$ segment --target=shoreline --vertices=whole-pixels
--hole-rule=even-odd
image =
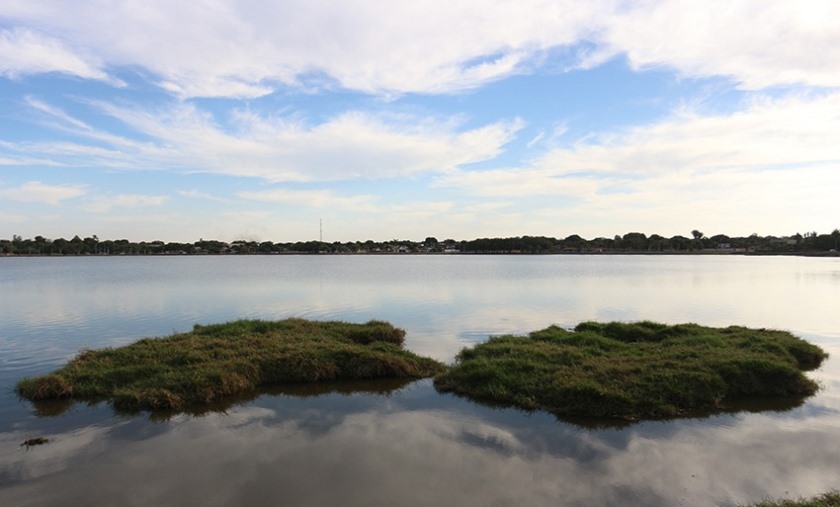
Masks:
[[[820,251],[798,252],[743,252],[721,251],[664,251],[660,252],[642,251],[579,252],[545,252],[537,253],[515,252],[321,252],[315,253],[299,251],[292,252],[216,253],[127,253],[111,254],[105,253],[89,254],[12,254],[6,253],[0,254],[0,258],[31,258],[100,257],[200,257],[211,256],[215,257],[264,256],[617,256],[621,255],[644,256],[733,256],[756,257],[818,257],[825,258],[840,257],[840,252]]]

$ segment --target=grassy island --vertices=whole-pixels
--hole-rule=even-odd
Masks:
[[[571,332],[555,326],[523,336],[499,336],[460,352],[453,367],[435,378],[435,385],[441,392],[452,392],[478,401],[533,410],[544,410],[559,416],[581,416],[626,419],[678,417],[692,413],[725,409],[727,401],[747,397],[803,397],[815,393],[819,387],[802,372],[817,368],[827,356],[823,350],[783,331],[739,327],[713,328],[692,324],[668,325],[645,321],[633,323],[609,323],[583,322]]]
[[[64,398],[91,401],[109,400],[117,410],[182,410],[192,406],[213,403],[224,397],[248,392],[258,387],[281,383],[383,378],[424,378],[440,373],[445,367],[435,360],[418,356],[403,348],[404,331],[385,322],[371,321],[365,324],[338,322],[315,322],[302,319],[289,319],[280,321],[241,320],[217,325],[196,325],[192,331],[163,338],[146,338],[124,347],[83,351],[62,368],[50,374],[20,380],[15,391],[22,397],[33,401]]]

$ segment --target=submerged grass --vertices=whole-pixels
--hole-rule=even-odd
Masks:
[[[727,400],[756,396],[803,397],[815,393],[819,386],[801,372],[817,368],[827,356],[823,350],[784,331],[740,327],[714,328],[692,324],[668,325],[646,321],[631,323],[612,323],[583,322],[570,332],[555,326],[523,336],[499,336],[460,352],[453,367],[435,378],[435,385],[441,392],[451,392],[480,401],[532,410],[542,409],[560,416],[579,416],[630,419],[678,417],[690,413],[723,409]]]
[[[15,386],[19,396],[33,401],[67,398],[90,401],[110,400],[116,410],[182,410],[191,406],[207,404],[263,386],[280,383],[382,378],[420,378],[432,376],[443,371],[444,366],[435,360],[418,356],[403,348],[404,331],[385,322],[377,321],[359,324],[332,321],[317,322],[294,318],[280,321],[242,320],[216,325],[196,325],[192,331],[163,338],[146,338],[124,347],[83,351],[64,367],[50,374],[23,379]]]

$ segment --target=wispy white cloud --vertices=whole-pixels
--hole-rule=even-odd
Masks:
[[[21,0],[9,0],[3,14],[14,23],[33,27],[48,26],[66,42],[54,56],[52,67],[45,65],[44,71],[59,70],[87,78],[103,79],[105,67],[138,66],[158,75],[158,85],[180,97],[219,96],[249,99],[270,93],[280,86],[308,86],[312,81],[383,95],[408,92],[443,93],[472,88],[538,66],[549,48],[574,44],[592,32],[600,16],[611,11],[613,1],[585,3],[532,0],[517,3],[437,0],[411,4],[372,0],[341,4],[319,1],[222,4],[190,3],[180,4],[151,0],[139,7],[130,4],[78,5],[69,13],[64,4],[48,0],[34,7]],[[95,59],[96,64],[70,66],[71,56],[81,63]],[[48,38],[32,29],[33,37]]]
[[[0,156],[0,166],[15,166],[19,167],[34,166],[40,166],[44,167],[55,166],[61,166],[65,163],[47,158],[36,158],[28,156],[9,153],[2,156]],[[17,152],[26,150],[21,150],[23,144],[4,143],[0,142],[0,148]]]
[[[155,206],[162,206],[169,198],[165,196],[142,195],[136,194],[120,194],[116,195],[107,195],[94,197],[88,200],[85,205],[85,209],[91,212],[98,213],[105,213],[110,211],[115,208],[131,208]]]
[[[375,210],[375,198],[369,195],[343,196],[328,190],[292,190],[280,188],[268,190],[237,192],[238,197],[248,200],[318,208],[329,208],[333,210],[368,211]]]
[[[518,195],[553,194],[565,190],[570,193],[589,195],[619,184],[628,192],[643,188],[651,178],[682,173],[689,177],[702,179],[706,175],[716,172],[740,171],[752,173],[775,170],[793,170],[825,164],[840,164],[840,145],[836,141],[836,132],[840,132],[840,94],[830,94],[818,98],[792,97],[781,99],[754,99],[744,110],[725,115],[704,116],[690,111],[681,111],[659,122],[615,132],[605,132],[566,147],[551,150],[529,165],[507,169],[503,168],[481,171],[460,171],[441,177],[440,184],[457,185],[481,195]]]
[[[0,30],[0,75],[12,78],[16,78],[24,75],[51,72],[63,73],[87,79],[106,81],[121,87],[122,82],[111,77],[102,69],[102,65],[94,55],[86,54],[77,47],[69,47],[59,40],[26,28],[17,28],[9,30]]]
[[[272,212],[265,210],[225,210],[222,214],[225,218],[233,220],[235,222],[248,223],[248,222],[260,224],[272,217]]]
[[[748,0],[715,0],[700,2],[689,0],[664,0],[631,4],[607,17],[601,40],[616,53],[626,54],[631,64],[638,67],[669,66],[689,76],[728,76],[745,89],[760,89],[771,86],[800,84],[825,87],[840,87],[840,48],[840,4],[833,0],[815,0],[804,3],[794,0],[783,0],[771,2]]]
[[[56,185],[46,184],[39,181],[31,181],[15,187],[0,188],[0,198],[23,202],[44,203],[53,205],[57,205],[65,200],[79,197],[86,194],[88,190],[87,186],[83,185]]]
[[[43,0],[34,8],[27,0],[6,0],[3,15],[12,28],[3,32],[0,54],[6,75],[56,71],[91,79],[109,79],[106,69],[124,66],[144,68],[158,77],[159,86],[181,97],[218,96],[245,98],[269,94],[279,86],[305,86],[314,82],[377,94],[446,93],[475,87],[517,73],[526,73],[545,65],[563,68],[589,68],[622,53],[637,67],[668,66],[690,76],[727,76],[748,89],[799,83],[814,86],[840,87],[840,69],[832,63],[840,60],[840,6],[832,0],[766,2],[754,0],[659,0],[631,3],[608,0],[590,1],[524,0],[516,3],[469,0],[434,0],[410,3],[369,0],[338,4],[320,1],[298,2],[178,3],[150,0],[139,6],[131,3],[81,4],[70,10],[59,0]],[[48,25],[50,36],[39,30]]]
[[[523,125],[522,120],[501,121],[465,131],[457,118],[434,118],[355,111],[340,114],[321,123],[310,125],[296,118],[269,117],[243,112],[233,113],[229,129],[219,124],[211,115],[192,104],[177,104],[166,110],[156,111],[101,102],[94,105],[101,111],[120,121],[151,141],[135,141],[90,128],[86,124],[77,132],[80,136],[96,140],[96,145],[63,141],[7,145],[21,152],[26,151],[53,156],[64,164],[83,154],[91,166],[148,170],[153,169],[211,173],[260,178],[275,182],[296,182],[389,178],[428,172],[440,173],[453,170],[461,165],[490,159],[496,156]],[[51,114],[64,124],[82,123],[58,109],[33,100],[31,104],[38,112]]]
[[[726,115],[705,116],[689,111],[682,111],[657,123],[599,135],[569,146],[552,150],[532,163],[517,167],[453,172],[440,178],[437,185],[455,187],[471,195],[511,199],[542,197],[558,199],[546,216],[567,217],[577,213],[594,222],[618,224],[638,228],[647,223],[689,223],[701,217],[725,230],[736,222],[747,228],[749,223],[766,223],[769,216],[789,227],[804,227],[808,224],[795,225],[805,215],[810,215],[825,228],[831,228],[829,216],[836,212],[836,188],[840,188],[840,145],[836,141],[836,133],[840,131],[840,93],[817,97],[790,97],[782,99],[755,99],[744,110]]]
[[[59,108],[48,104],[31,96],[24,97],[25,103],[33,110],[43,113],[51,120],[50,124],[56,127],[67,128],[76,131],[80,130],[87,133],[94,132],[93,128],[84,122],[72,117]]]
[[[520,2],[444,0],[411,3],[367,0],[343,4],[324,2],[118,2],[67,4],[58,0],[5,0],[0,15],[0,78],[14,79],[13,90],[26,89],[26,76],[48,72],[72,76],[79,85],[72,96],[54,86],[28,90],[6,101],[14,107],[2,114],[27,128],[0,132],[0,168],[30,174],[23,179],[55,182],[70,170],[89,170],[91,187],[39,184],[1,189],[4,200],[60,204],[75,196],[96,221],[130,216],[106,212],[153,206],[164,216],[186,216],[199,199],[227,205],[206,206],[213,216],[196,218],[191,228],[230,235],[246,230],[260,217],[220,215],[240,203],[269,222],[281,209],[307,228],[322,211],[334,209],[380,233],[444,227],[453,234],[540,234],[565,221],[577,224],[570,232],[604,231],[705,217],[723,224],[778,216],[777,224],[792,223],[793,216],[838,216],[831,189],[838,187],[840,88],[840,4],[834,1],[684,0],[619,1],[524,0]],[[622,130],[574,118],[513,118],[516,103],[496,114],[491,107],[475,115],[468,100],[428,100],[420,95],[463,92],[515,74],[583,71],[623,57],[633,70],[668,69],[647,77],[658,80],[715,76],[715,89],[742,88],[741,102],[713,112],[691,105],[636,126],[625,116]],[[170,188],[187,188],[170,197],[134,195],[135,189],[110,185],[136,177],[118,171],[158,171]],[[195,97],[253,98],[291,89],[328,97],[329,109],[311,105],[296,92],[248,102],[188,100]],[[113,94],[101,84],[123,85],[115,76],[128,76],[141,86]],[[336,89],[375,94],[376,113],[355,94],[329,94]],[[677,99],[695,105],[697,87],[676,85],[694,95]],[[214,189],[225,177],[239,177],[234,186]],[[584,124],[592,130],[586,138],[570,138]],[[397,195],[379,191],[386,183],[401,187]],[[196,184],[197,173],[223,176]],[[325,183],[356,182],[340,191]],[[503,97],[491,87],[481,100]],[[536,80],[521,80],[523,95],[534,91],[526,86]],[[146,94],[149,82],[165,92]],[[223,219],[233,220],[231,227],[215,224]],[[733,202],[742,207],[732,219]],[[8,205],[6,218],[18,213]]]
[[[138,163],[146,165],[147,170],[155,166],[146,163],[148,158],[142,162],[137,160],[137,153],[153,154],[164,151],[164,148],[125,137],[106,130],[96,128],[87,122],[71,115],[61,108],[30,96],[25,96],[22,100],[31,114],[26,117],[28,121],[43,128],[48,132],[47,138],[54,137],[58,133],[77,140],[54,139],[48,140],[0,141],[0,165],[18,166],[22,167],[31,166],[128,168],[135,167]]]
[[[564,134],[568,131],[568,125],[561,123],[554,126],[554,128],[549,131],[542,131],[527,142],[527,148],[532,149],[539,147],[553,148]]]
[[[188,190],[180,190],[176,192],[181,196],[196,199],[200,199],[218,202],[229,202],[230,200],[216,195],[194,189]]]

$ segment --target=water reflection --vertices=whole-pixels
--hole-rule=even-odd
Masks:
[[[198,417],[216,413],[227,414],[237,407],[245,406],[259,398],[267,396],[287,396],[306,398],[337,394],[347,396],[366,394],[388,397],[416,381],[406,378],[373,379],[274,385],[219,399],[210,403],[187,407],[183,410],[161,410],[149,411],[117,409],[105,401],[76,400],[72,399],[42,400],[31,402],[33,416],[41,418],[58,417],[73,409],[76,404],[91,407],[102,405],[109,406],[117,417],[143,416],[154,422],[165,422],[181,416]],[[787,412],[802,406],[806,399],[801,397],[762,397],[729,400],[722,409],[711,411],[693,411],[680,416],[661,420],[692,419],[700,420],[727,414],[733,415],[744,412],[750,413]],[[620,429],[640,424],[640,420],[553,415],[558,422],[587,429]],[[512,409],[531,415],[541,412],[521,409],[510,405],[481,400],[476,400],[453,393],[447,393],[440,396],[453,396],[492,409]]]
[[[742,413],[774,413],[781,414],[802,407],[810,397],[788,396],[777,397],[769,396],[762,397],[745,397],[729,398],[723,401],[721,407],[711,410],[703,410],[697,409],[685,412],[678,416],[641,419],[577,416],[562,414],[550,413],[559,423],[576,426],[585,429],[595,430],[604,429],[623,429],[646,422],[655,421],[663,422],[679,420],[702,420],[725,415],[736,415]],[[478,399],[455,392],[445,392],[443,396],[450,396],[468,401],[491,409],[502,410],[510,409],[529,414],[540,414],[545,411],[539,409],[531,410],[521,408],[513,404],[484,399]],[[809,405],[810,409],[816,408]]]
[[[577,256],[511,257],[481,256],[357,257],[313,256],[265,256],[261,257],[52,259],[0,258],[0,290],[17,296],[7,299],[0,311],[0,374],[10,369],[44,371],[48,362],[59,364],[83,347],[118,346],[146,336],[161,336],[189,329],[193,324],[218,322],[246,317],[280,319],[294,316],[362,322],[375,318],[390,321],[408,331],[407,346],[417,352],[447,362],[475,336],[527,332],[554,324],[570,327],[584,320],[656,320],[669,323],[692,321],[714,326],[735,324],[786,329],[799,333],[839,337],[832,317],[840,289],[836,276],[840,259],[714,257]]]
[[[152,425],[140,418],[121,419],[110,425],[87,427],[52,436],[50,444],[2,456],[0,497],[6,505],[266,505],[501,505],[728,505],[791,492],[806,494],[836,487],[837,440],[826,436],[837,431],[837,415],[791,413],[786,417],[805,419],[778,429],[777,415],[747,414],[717,416],[713,424],[691,420],[643,423],[626,430],[588,430],[560,423],[546,414],[528,414],[515,410],[494,410],[451,397],[438,397],[429,381],[419,381],[386,396],[368,393],[335,393],[301,397],[284,394],[262,396],[251,403],[201,417],[181,416]],[[4,445],[11,435],[1,435],[0,445]]]
[[[0,305],[0,395],[0,505],[407,505],[731,505],[787,495],[813,495],[836,487],[840,448],[840,336],[836,328],[836,303],[840,298],[839,259],[668,257],[278,257],[226,258],[0,259],[0,292],[13,295]],[[555,324],[570,327],[584,320],[638,319],[787,329],[826,348],[832,355],[820,370],[810,373],[824,388],[802,405],[775,407],[773,412],[752,412],[749,407],[709,417],[640,423],[622,428],[571,424],[547,414],[487,407],[435,391],[430,381],[359,391],[257,393],[205,413],[172,415],[162,419],[117,415],[105,404],[54,406],[35,414],[12,394],[10,386],[22,376],[53,370],[83,347],[118,346],[146,336],[163,336],[195,325],[245,317],[284,318],[291,316],[364,322],[376,317],[407,329],[407,348],[449,362],[461,348],[493,334],[523,333]],[[42,435],[51,442],[27,450],[21,442]]]
[[[54,417],[59,416],[72,409],[77,404],[90,406],[105,405],[110,407],[118,417],[146,415],[150,421],[164,422],[181,415],[199,417],[214,413],[228,413],[232,408],[245,405],[261,396],[284,395],[303,398],[320,396],[334,393],[348,396],[354,394],[363,393],[388,396],[412,383],[415,379],[405,378],[385,378],[383,379],[371,379],[273,385],[218,399],[210,403],[187,407],[183,410],[161,410],[149,411],[117,409],[104,400],[76,400],[72,399],[40,400],[32,402],[33,414],[38,417]]]

